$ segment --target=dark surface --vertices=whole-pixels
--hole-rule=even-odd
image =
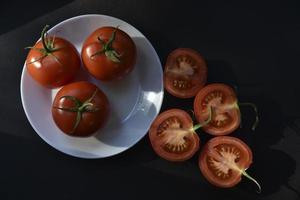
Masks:
[[[299,63],[300,31],[300,1],[273,1],[269,3],[249,3],[244,5],[225,3],[190,1],[137,1],[121,0],[57,1],[41,2],[37,4],[30,0],[23,4],[15,0],[1,1],[0,12],[0,45],[1,49],[0,66],[0,120],[1,125],[0,132],[0,199],[119,199],[140,198],[157,199],[161,197],[168,199],[272,199],[286,199],[291,200],[300,199],[300,96]],[[131,149],[119,155],[110,158],[97,160],[88,160],[73,158],[55,150],[40,139],[31,127],[22,109],[19,86],[22,67],[27,53],[23,48],[33,43],[39,36],[41,28],[46,24],[54,25],[63,20],[78,15],[91,13],[105,14],[121,18],[136,27],[147,36],[155,48],[163,64],[170,50],[179,47],[188,47],[196,49],[207,58],[209,71],[209,82],[224,82],[237,87],[240,101],[251,101],[257,104],[260,112],[261,122],[256,132],[250,132],[252,116],[251,110],[243,109],[244,127],[233,134],[246,141],[254,152],[254,162],[249,170],[261,183],[263,190],[262,194],[257,195],[251,182],[244,180],[235,188],[226,190],[213,187],[205,181],[197,167],[197,156],[185,163],[175,164],[163,160],[154,155],[147,136]],[[179,100],[166,93],[162,110],[175,107],[190,110],[193,100]],[[210,137],[203,133],[201,137],[203,143]]]

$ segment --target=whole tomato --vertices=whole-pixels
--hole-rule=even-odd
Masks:
[[[52,114],[54,121],[59,128],[65,133],[70,136],[85,137],[93,135],[96,131],[104,125],[108,117],[109,111],[109,102],[105,94],[95,85],[88,82],[82,81],[69,84],[63,87],[58,92],[53,102],[52,110]]]
[[[26,61],[27,70],[33,79],[43,86],[49,88],[56,88],[66,84],[72,80],[78,71],[81,64],[79,55],[75,47],[69,42],[65,39],[53,36],[48,36],[47,33],[48,25],[46,25],[43,30],[41,36],[41,40],[36,43],[33,47],[26,47],[30,49]]]
[[[105,81],[109,81],[115,79],[119,79],[123,77],[131,71],[132,71],[136,61],[136,47],[132,39],[128,34],[121,30],[117,28],[113,27],[101,27],[93,32],[84,42],[81,54],[84,65],[91,75],[100,80]]]

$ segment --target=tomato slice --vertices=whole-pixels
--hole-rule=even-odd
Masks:
[[[172,161],[183,161],[187,160],[192,157],[199,148],[199,138],[197,134],[193,130],[193,122],[189,114],[182,110],[178,109],[172,109],[164,112],[159,115],[152,124],[149,130],[149,135],[151,144],[155,152],[161,157],[167,160]]]
[[[241,175],[245,173],[245,170],[249,167],[252,162],[252,151],[244,142],[239,139],[234,137],[224,136],[219,136],[221,137],[216,137],[208,141],[205,145],[200,155],[199,160],[199,166],[202,173],[207,180],[212,184],[216,186],[226,188],[233,187],[241,181]]]
[[[237,102],[237,98],[233,89],[225,84],[216,83],[214,84],[209,84],[199,91],[194,101],[194,108],[195,116],[199,123],[203,123],[204,121],[208,119],[209,111],[211,107],[212,111],[212,118],[211,122],[207,125],[203,127],[203,130],[208,133],[214,135],[226,135],[231,133],[239,127],[241,119],[240,112]]]
[[[171,94],[179,98],[189,98],[194,97],[201,88],[205,85],[207,78],[207,66],[205,61],[203,57],[199,53],[192,49],[184,48],[178,48],[171,52],[168,57],[165,67],[164,74],[164,81],[165,89]]]

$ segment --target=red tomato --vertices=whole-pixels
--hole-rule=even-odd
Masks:
[[[84,137],[90,136],[103,126],[108,117],[109,111],[109,103],[107,98],[105,94],[95,85],[91,83],[82,81],[69,84],[65,86],[61,89],[57,93],[53,103],[52,110],[52,114],[54,121],[58,127],[65,133],[71,136]]]
[[[212,139],[207,142],[204,146],[199,158],[199,166],[202,173],[205,178],[212,184],[216,186],[226,188],[233,187],[241,181],[242,174],[257,184],[260,192],[260,186],[257,181],[248,174],[246,172],[252,162],[252,151],[244,142],[239,139],[233,137],[225,136],[220,136]]]
[[[133,41],[130,36],[123,31],[117,28],[113,27],[103,27],[94,31],[84,42],[81,54],[84,65],[87,69],[91,75],[100,80],[105,81],[109,81],[115,79],[119,79],[123,77],[131,71],[132,71],[136,61],[136,47]]]
[[[226,135],[231,133],[239,127],[241,119],[240,118],[240,111],[237,102],[237,98],[233,89],[226,85],[217,83],[215,84],[211,84],[206,86],[199,91],[194,101],[194,108],[195,116],[199,123],[203,123],[204,121],[208,119],[209,111],[210,107],[212,110],[212,118],[211,122],[207,125],[203,127],[204,131],[210,134],[215,135]]]
[[[177,97],[182,98],[190,98],[195,96],[200,89],[204,87],[207,77],[207,68],[206,63],[203,57],[199,53],[192,49],[184,48],[179,48],[170,53],[167,59],[164,72],[164,81],[165,89],[171,94]]]
[[[76,49],[71,43],[66,40],[62,38],[56,37],[50,37],[46,35],[46,30],[50,27],[46,25],[42,33],[42,39],[36,43],[33,47],[28,47],[31,49],[27,57],[26,62],[27,69],[32,78],[40,84],[48,88],[56,88],[66,84],[72,80],[78,71],[80,67],[81,63],[78,53]]]
[[[152,124],[149,130],[149,135],[151,144],[155,152],[161,157],[167,160],[172,161],[183,161],[188,159],[192,157],[199,148],[199,138],[197,134],[193,130],[193,122],[191,118],[185,111],[177,109],[171,109],[160,114],[155,120]]]

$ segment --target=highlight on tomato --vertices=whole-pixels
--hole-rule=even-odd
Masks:
[[[261,192],[261,187],[259,183],[251,176],[246,172],[252,162],[252,152],[248,145],[239,139],[234,137],[226,136],[219,136],[211,139],[205,144],[203,148],[199,157],[199,166],[202,173],[205,178],[212,184],[219,187],[226,188],[234,187],[236,185],[241,181],[241,177],[244,176],[255,183],[258,188],[258,192]]]
[[[65,39],[58,37],[48,35],[47,32],[49,25],[46,25],[43,30],[41,34],[41,39],[32,47],[26,47],[26,49],[30,49],[26,61],[26,67],[28,72],[33,79],[41,85],[48,88],[56,88],[64,85],[70,82],[75,76],[79,70],[81,63],[79,55],[76,49],[70,42]]]
[[[203,57],[196,51],[192,49],[186,48],[178,48],[171,52],[168,57],[165,65],[164,74],[164,85],[166,90],[171,94],[179,98],[189,98],[194,97],[201,88],[203,88],[206,83],[207,77],[207,66],[205,61]]]
[[[69,84],[61,88],[56,95],[52,107],[52,113],[53,119],[58,128],[65,133],[70,136],[81,137],[87,137],[92,135],[99,129],[104,125],[107,120],[109,113],[109,102],[105,94],[95,85],[88,82],[82,81]]]
[[[259,121],[258,114],[256,106],[252,103],[239,103],[237,97],[233,89],[229,86],[225,84],[220,83],[216,83],[207,85],[199,91],[194,100],[194,110],[195,116],[198,122],[201,123],[207,120],[209,114],[209,110],[212,109],[212,120],[208,124],[203,127],[203,130],[209,134],[217,136],[230,134],[240,126],[241,120],[240,106],[251,106],[255,112],[256,116],[252,128],[253,131],[257,126]]]

